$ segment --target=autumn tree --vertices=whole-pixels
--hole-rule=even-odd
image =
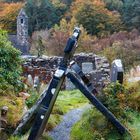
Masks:
[[[119,42],[115,42],[112,46],[108,47],[105,48],[102,52],[103,56],[106,56],[110,64],[114,61],[113,60],[117,59],[121,59],[123,63],[123,65],[126,71],[127,70],[128,70],[133,67],[137,60],[138,55],[139,57],[139,52],[138,52],[134,49],[127,47],[128,48],[124,47],[125,44],[126,46],[126,44]]]
[[[31,51],[36,54],[37,54],[38,51],[37,48],[39,49],[38,43],[39,41],[39,35],[41,38],[42,44],[44,47],[43,53],[49,55],[56,55],[60,56],[63,55],[63,51],[66,45],[68,39],[72,33],[74,28],[76,25],[76,21],[73,17],[70,22],[63,18],[60,22],[59,26],[57,23],[53,28],[49,29],[51,30],[46,30],[38,31],[34,32],[32,36],[32,44]],[[78,49],[77,47],[76,52],[89,52],[93,51],[93,48],[92,43],[95,38],[95,37],[90,36],[82,26],[80,26],[81,32],[82,32],[78,41]],[[95,47],[94,49],[96,49]]]
[[[63,51],[66,44],[67,40],[69,36],[69,33],[64,31],[65,30],[60,30],[60,28],[58,28],[55,26],[56,27],[49,30],[45,30],[39,31],[34,32],[32,36],[32,41],[31,52],[35,54],[37,54],[39,51],[40,47],[41,47],[43,54],[50,55],[48,56],[53,55],[59,56],[63,55]]]
[[[30,52],[37,55],[39,57],[40,57],[44,54],[46,53],[46,45],[45,47],[46,38],[48,38],[48,34],[49,36],[48,31],[49,30],[40,30],[42,31],[37,31],[33,32],[32,37],[31,49]]]
[[[65,19],[63,19],[61,20],[59,25],[57,24],[52,28],[48,30],[43,30],[34,32],[32,35],[32,41],[31,52],[35,53],[36,54],[37,54],[39,46],[38,47],[39,38],[41,38],[42,45],[44,46],[43,54],[51,55],[55,55],[59,56],[63,55],[63,51],[66,44],[67,40],[69,37],[69,36],[73,30],[72,28],[72,31],[70,31],[72,27],[70,25]]]
[[[99,0],[86,0],[88,1],[80,0],[76,0],[76,1],[71,8],[72,14],[72,16],[74,16],[78,23],[83,25],[83,26],[87,31],[89,34],[94,35],[100,36],[100,37],[108,35],[114,32],[115,32],[119,31],[122,26],[120,25],[122,24],[120,18],[120,16],[118,12],[112,12],[108,10],[105,6],[104,2],[103,2]]]
[[[11,33],[15,33],[16,29],[16,18],[20,9],[22,8],[23,4],[24,3],[0,3],[0,28],[4,29]]]

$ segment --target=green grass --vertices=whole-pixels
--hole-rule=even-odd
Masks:
[[[8,108],[7,117],[7,121],[8,125],[10,128],[14,128],[15,127],[17,122],[19,121],[21,117],[23,112],[22,112],[24,107],[24,103],[22,98],[21,97],[17,97],[13,95],[10,95],[6,96],[0,96],[0,108],[4,107],[2,106],[7,106]]]
[[[74,108],[77,108],[82,106],[88,102],[88,100],[84,97],[79,90],[74,90],[70,91],[61,91],[59,94],[55,104],[52,112],[50,117],[46,128],[48,129],[46,130],[50,130],[56,126],[61,120],[63,115],[69,111],[70,110]]]
[[[94,108],[93,108],[89,110],[88,110],[83,114],[82,119],[73,126],[71,133],[71,140],[129,140],[131,139],[129,135],[123,136],[120,135],[117,131],[105,117],[98,111]],[[88,103],[88,101],[80,91],[76,90],[71,90],[73,91],[61,91],[59,94],[49,119],[48,123],[46,127],[46,130],[43,135],[41,139],[42,140],[51,140],[51,138],[47,135],[47,131],[52,129],[57,125],[59,124],[62,119],[62,116],[70,110],[74,108],[77,108],[82,106],[87,103]],[[126,114],[127,118],[123,119],[122,122],[130,130],[132,138],[132,140],[139,140],[140,136],[140,114],[132,109],[127,110],[123,112]],[[8,140],[26,140],[28,136],[28,134],[20,138],[14,137],[10,137],[12,138]]]
[[[133,111],[129,111],[128,114],[130,118],[130,121],[128,122],[128,126],[131,132],[133,140],[139,140],[140,138],[140,113],[132,110]]]
[[[79,90],[74,90],[70,91],[61,91],[59,94],[55,104],[51,115],[50,116],[48,123],[46,127],[47,130],[45,131],[53,129],[55,126],[59,124],[62,119],[62,116],[66,113],[72,109],[80,107],[87,103],[88,103],[88,101],[82,94]],[[47,134],[47,132],[43,134],[42,139],[43,140],[51,140],[51,139]]]
[[[27,140],[28,138],[28,134],[25,135],[21,137],[16,137],[12,136],[7,140]]]
[[[30,134],[27,134],[21,137],[16,137],[12,136],[7,140],[27,140],[29,135]],[[42,137],[41,136],[40,140],[52,140],[47,134],[46,132],[46,134],[44,133]]]
[[[78,90],[73,90],[71,91],[61,91],[59,95],[58,96],[58,100],[57,98],[56,105],[54,106],[59,106],[60,108],[64,108],[62,109],[64,112],[65,113],[71,109],[79,107],[88,102],[87,98]]]
[[[140,114],[137,112],[131,109],[131,110],[126,111],[127,117],[127,121],[125,121],[125,125],[129,130],[131,134],[132,135],[127,134],[123,136],[119,134],[115,128],[111,125],[101,113],[94,108],[85,112],[80,121],[75,124],[72,129],[71,134],[71,140],[132,140],[139,140],[140,138]]]
[[[88,103],[88,101],[84,95],[78,90],[74,90],[70,91],[61,91],[59,94],[53,109],[47,124],[46,129],[41,139],[42,140],[51,140],[51,138],[47,135],[47,131],[50,130],[52,130],[55,126],[59,124],[62,119],[62,116],[66,113],[72,109],[80,107],[87,103]],[[28,134],[22,137],[12,137],[8,140],[26,140],[28,136]]]

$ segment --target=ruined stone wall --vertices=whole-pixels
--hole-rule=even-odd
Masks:
[[[87,53],[89,54],[83,53],[79,53],[81,54],[76,54],[73,59],[74,60],[77,62],[84,72],[94,84],[99,85],[101,86],[103,83],[109,80],[110,67],[108,62],[106,58],[104,57],[99,56],[92,53]],[[54,72],[62,59],[62,57],[58,57],[54,56],[52,57],[34,58],[26,58],[26,60],[24,64],[23,65],[23,74],[26,78],[29,74],[33,76],[33,80],[35,76],[39,76],[40,81],[47,83],[49,82],[52,77]],[[66,82],[67,84],[67,89],[71,89],[71,85],[72,86],[70,82]]]

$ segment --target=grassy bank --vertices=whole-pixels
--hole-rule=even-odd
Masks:
[[[140,129],[140,114],[139,116],[140,108],[140,82],[136,82],[138,83],[131,83],[133,84],[125,83],[122,85],[118,83],[113,84],[113,83],[109,84],[103,91],[102,94],[98,95],[97,97],[118,119],[123,125],[127,127],[130,132],[131,136],[129,135],[123,135],[125,136],[120,135],[117,131],[107,119],[94,107],[91,109],[86,111],[80,121],[73,126],[71,133],[71,140],[131,140],[129,139],[135,140],[139,140],[140,134],[139,135]],[[80,107],[85,104],[89,102],[88,101],[78,90],[74,90],[72,91],[61,91],[59,95],[55,104],[47,125],[43,137],[42,135],[42,140],[48,140],[50,139],[47,134],[47,130],[52,130],[55,126],[59,124],[62,119],[62,116],[70,110],[74,108],[76,108]],[[19,139],[14,139],[17,140],[25,140],[22,138],[17,138]],[[24,136],[26,140],[28,136]]]
[[[54,107],[48,122],[47,126],[47,130],[50,130],[56,126],[61,120],[62,116],[70,110],[74,108],[77,108],[83,105],[89,101],[83,96],[79,90],[73,90],[71,91],[61,91],[60,94],[59,94]]]
[[[131,136],[129,135],[123,135],[125,136],[120,135],[116,129],[109,123],[103,115],[94,108],[93,109],[86,111],[79,122],[76,123],[73,127],[71,133],[71,140],[132,140],[139,140],[140,136],[140,117],[139,113],[133,110],[129,110],[125,112],[127,115],[127,122],[125,118],[125,122],[124,124],[129,130],[131,134]]]
[[[50,138],[48,137],[47,132],[48,130],[52,130],[55,126],[59,124],[62,118],[62,116],[70,110],[76,108],[80,107],[87,103],[88,101],[81,93],[79,90],[74,90],[70,91],[61,91],[59,94],[55,104],[53,110],[51,114],[47,125],[46,128],[45,132],[42,137],[42,140],[49,140]],[[24,136],[19,138],[20,137],[12,137],[8,140],[26,140],[28,136],[28,134]]]
[[[71,140],[132,140],[139,140],[140,138],[140,110],[140,82],[136,82],[138,83],[126,83],[123,85],[118,84],[120,83],[113,84],[109,84],[103,91],[102,95],[98,95],[100,96],[98,97],[102,102],[118,119],[130,132],[130,134],[123,135],[123,136],[118,133],[117,131],[107,119],[95,108],[93,108],[85,112],[80,121],[75,124],[72,129],[71,134]]]

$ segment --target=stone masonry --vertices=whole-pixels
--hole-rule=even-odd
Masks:
[[[87,67],[87,69],[88,73],[85,73],[94,84],[95,85],[102,85],[109,81],[110,69],[109,63],[108,62],[106,58],[104,57],[99,56],[92,53],[87,53],[89,54],[83,53],[79,53],[81,54],[77,54],[74,56],[74,60],[78,63],[81,68],[85,65],[85,66],[92,65],[92,69],[91,67]],[[62,57],[53,56],[51,57],[45,57],[39,58],[33,57],[29,58],[25,58],[25,62],[23,65],[23,75],[27,78],[29,74],[33,76],[33,80],[35,76],[39,76],[40,81],[43,82],[48,83],[52,77],[57,67],[62,59]],[[67,82],[65,83],[70,84],[67,89],[73,89],[73,85],[67,81]],[[88,70],[89,68],[89,72]]]
[[[21,9],[17,17],[17,34],[11,34],[9,35],[9,39],[12,43],[12,44],[16,49],[20,50],[22,54],[28,54],[29,52],[29,44],[28,39],[29,41],[28,37],[29,39],[28,34],[28,17],[25,12],[24,9]]]

